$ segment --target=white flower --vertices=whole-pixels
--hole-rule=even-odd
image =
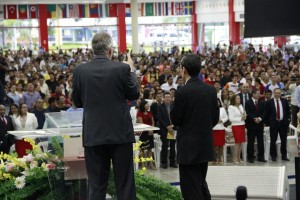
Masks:
[[[24,171],[20,173],[23,174],[26,178],[26,176],[30,176],[29,175],[28,171]]]
[[[19,177],[17,177],[15,181],[15,185],[17,189],[22,189],[25,185],[25,177],[23,176]]]
[[[19,160],[22,164],[26,164],[26,158],[24,156],[23,158],[19,158]]]
[[[13,163],[8,163],[8,165],[7,163],[5,167],[6,171],[7,172],[8,172],[12,170],[15,166],[15,164]]]
[[[23,174],[25,177],[34,175],[34,173],[27,168],[28,169],[24,169],[26,170],[20,173]]]
[[[44,163],[43,162],[41,166],[43,169],[43,171],[48,172],[49,170],[48,166],[47,165],[49,164]]]
[[[34,158],[32,154],[27,154],[29,155],[22,157],[25,158],[26,161],[31,162],[32,162]]]
[[[30,169],[32,169],[38,166],[38,162],[36,161],[32,161],[30,164]]]

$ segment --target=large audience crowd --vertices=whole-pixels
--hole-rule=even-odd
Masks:
[[[141,98],[134,102],[128,102],[128,106],[131,111],[133,123],[143,123],[158,126],[164,133],[160,135],[163,143],[161,164],[163,168],[168,168],[167,149],[171,147],[169,161],[171,167],[177,167],[175,159],[175,145],[176,129],[170,120],[169,116],[176,91],[186,83],[181,76],[181,60],[185,54],[192,53],[198,54],[201,58],[201,70],[198,77],[205,83],[215,87],[219,101],[220,111],[220,122],[214,129],[214,134],[216,150],[216,158],[215,163],[222,163],[222,147],[226,141],[230,143],[230,138],[224,131],[230,128],[234,134],[235,148],[233,155],[233,163],[242,164],[240,157],[241,145],[245,142],[247,133],[245,127],[249,129],[247,106],[247,100],[263,102],[275,97],[276,93],[290,101],[292,125],[297,126],[297,115],[300,105],[300,76],[299,72],[300,66],[300,51],[296,52],[290,49],[284,49],[271,45],[265,48],[261,44],[256,50],[252,44],[244,46],[220,45],[213,49],[204,44],[196,52],[186,51],[175,46],[165,51],[135,54],[131,55],[135,69],[135,73],[140,83]],[[30,128],[42,129],[45,119],[45,112],[76,111],[82,111],[82,108],[75,108],[72,103],[72,71],[76,66],[89,61],[94,58],[91,49],[78,49],[76,50],[60,50],[56,52],[46,52],[42,50],[38,51],[36,55],[30,50],[9,51],[3,51],[1,60],[8,63],[8,71],[1,70],[1,76],[6,92],[3,103],[7,115],[11,116],[17,129],[24,129],[29,117],[34,125]],[[153,132],[143,132],[140,136],[145,143],[143,153],[148,155],[153,147]],[[126,61],[128,54],[116,53],[112,60],[119,62]],[[254,155],[253,149],[249,147],[248,158],[253,163]],[[31,119],[33,116],[23,118],[27,111],[34,114],[37,119]],[[258,125],[262,120],[265,126],[269,126],[267,122],[258,118],[253,119]],[[261,157],[262,152],[258,152],[258,161],[266,161]],[[155,165],[148,163],[150,168],[155,169]]]

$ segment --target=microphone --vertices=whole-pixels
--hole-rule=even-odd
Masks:
[[[236,190],[236,199],[239,200],[246,200],[247,198],[247,188],[244,186],[238,186]]]

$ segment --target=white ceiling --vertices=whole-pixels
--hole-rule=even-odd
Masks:
[[[49,0],[47,1],[43,0],[0,0],[0,4],[6,5],[5,4],[11,5],[18,4],[75,4],[94,3],[130,3],[130,0]],[[137,0],[137,2],[141,3],[146,2],[181,2],[182,0]],[[191,0],[183,0],[185,1],[193,1]]]

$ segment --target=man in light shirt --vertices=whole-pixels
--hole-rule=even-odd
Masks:
[[[169,92],[171,88],[176,88],[176,87],[173,83],[173,79],[172,75],[168,75],[167,80],[167,82],[161,85],[161,89],[167,92]]]
[[[291,113],[292,121],[292,125],[296,127],[297,127],[298,123],[297,116],[298,111],[299,113],[299,109],[297,105],[296,93],[296,89],[300,84],[300,77],[298,74],[296,77],[294,76],[291,77],[290,80],[286,86],[286,90],[287,88],[291,95],[291,109],[292,115]]]
[[[45,79],[43,75],[40,75],[39,79],[39,83],[42,94],[43,92],[46,96],[50,96],[49,88],[47,84],[45,83]]]

